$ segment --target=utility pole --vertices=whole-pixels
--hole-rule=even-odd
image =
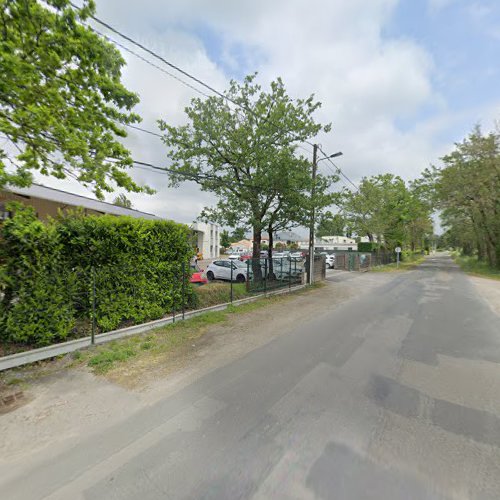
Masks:
[[[309,285],[313,284],[314,258],[315,240],[314,242],[315,234],[315,187],[317,168],[317,155],[318,145],[314,143],[313,148],[312,178],[311,199],[311,206],[310,226],[309,243]]]

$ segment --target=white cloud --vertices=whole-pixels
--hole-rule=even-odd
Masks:
[[[333,133],[318,139],[327,150],[345,152],[337,163],[355,180],[363,176],[389,171],[413,178],[444,151],[444,143],[434,138],[448,123],[447,119],[437,120],[433,117],[423,121],[417,119],[422,109],[436,108],[444,116],[452,116],[433,86],[435,70],[432,56],[411,39],[389,39],[382,32],[397,5],[397,0],[316,0],[308,3],[298,0],[240,2],[192,0],[165,3],[154,0],[97,0],[98,16],[219,89],[225,89],[229,78],[220,66],[248,72],[257,70],[264,85],[278,76],[282,77],[290,93],[297,98],[314,93],[323,104],[317,118],[324,122],[333,122]],[[128,65],[124,72],[126,86],[140,94],[141,102],[137,110],[144,118],[143,127],[155,130],[158,117],[176,125],[184,121],[184,109],[195,92],[130,55],[125,53]],[[159,191],[155,196],[129,195],[137,208],[182,221],[192,221],[204,205],[214,200],[190,182],[175,190],[166,188],[167,176],[136,169],[134,177],[149,183]],[[167,151],[158,139],[132,131],[127,142],[135,158],[161,165],[168,165]],[[428,0],[433,9],[444,8],[451,0]],[[404,129],[397,125],[403,120],[415,124]],[[215,36],[213,51],[203,45]],[[208,56],[216,49],[220,51],[216,61]]]

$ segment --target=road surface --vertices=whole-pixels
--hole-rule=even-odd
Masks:
[[[480,297],[469,279],[445,256],[430,258],[414,272],[395,273],[378,288],[306,322],[226,366],[217,369],[172,396],[140,411],[100,435],[82,436],[79,445],[58,456],[48,456],[45,463],[0,486],[1,499],[139,499],[180,498],[207,499],[269,498],[369,499],[500,498],[500,320]],[[356,274],[329,273],[329,280],[356,279]],[[325,288],[325,293],[335,293],[335,285]]]

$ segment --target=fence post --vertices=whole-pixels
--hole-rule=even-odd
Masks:
[[[91,269],[92,292],[92,314],[91,337],[91,345],[95,344],[96,317],[96,285],[95,268],[92,264]]]
[[[182,299],[181,297],[182,303],[182,318],[184,321],[185,317],[185,288],[186,274],[186,270],[185,261],[183,261],[182,264]]]
[[[231,270],[230,277],[230,302],[232,305],[233,299],[233,263],[234,262],[230,261]]]
[[[173,320],[172,318],[172,323],[175,323],[175,292],[176,288],[177,272],[174,271],[174,277],[172,289],[172,314]]]
[[[267,278],[268,260],[266,257],[265,261],[265,265],[264,282],[264,293],[267,293]]]
[[[289,275],[288,279],[289,285],[289,291],[291,288],[291,273],[292,261],[290,258],[289,265]],[[295,262],[295,257],[294,260]]]

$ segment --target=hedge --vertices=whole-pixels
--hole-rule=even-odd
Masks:
[[[95,296],[95,320],[99,331],[108,331],[123,325],[156,319],[166,315],[174,308],[179,309],[193,300],[193,293],[188,282],[190,260],[193,254],[189,227],[169,221],[160,221],[110,216],[86,216],[81,212],[73,212],[44,223],[38,221],[32,208],[17,204],[9,204],[15,215],[0,225],[0,281],[2,295],[0,305],[0,339],[9,342],[19,342],[36,345],[45,345],[79,334],[78,330],[85,329],[87,334],[92,320],[93,297]],[[183,286],[183,268],[185,281]]]

